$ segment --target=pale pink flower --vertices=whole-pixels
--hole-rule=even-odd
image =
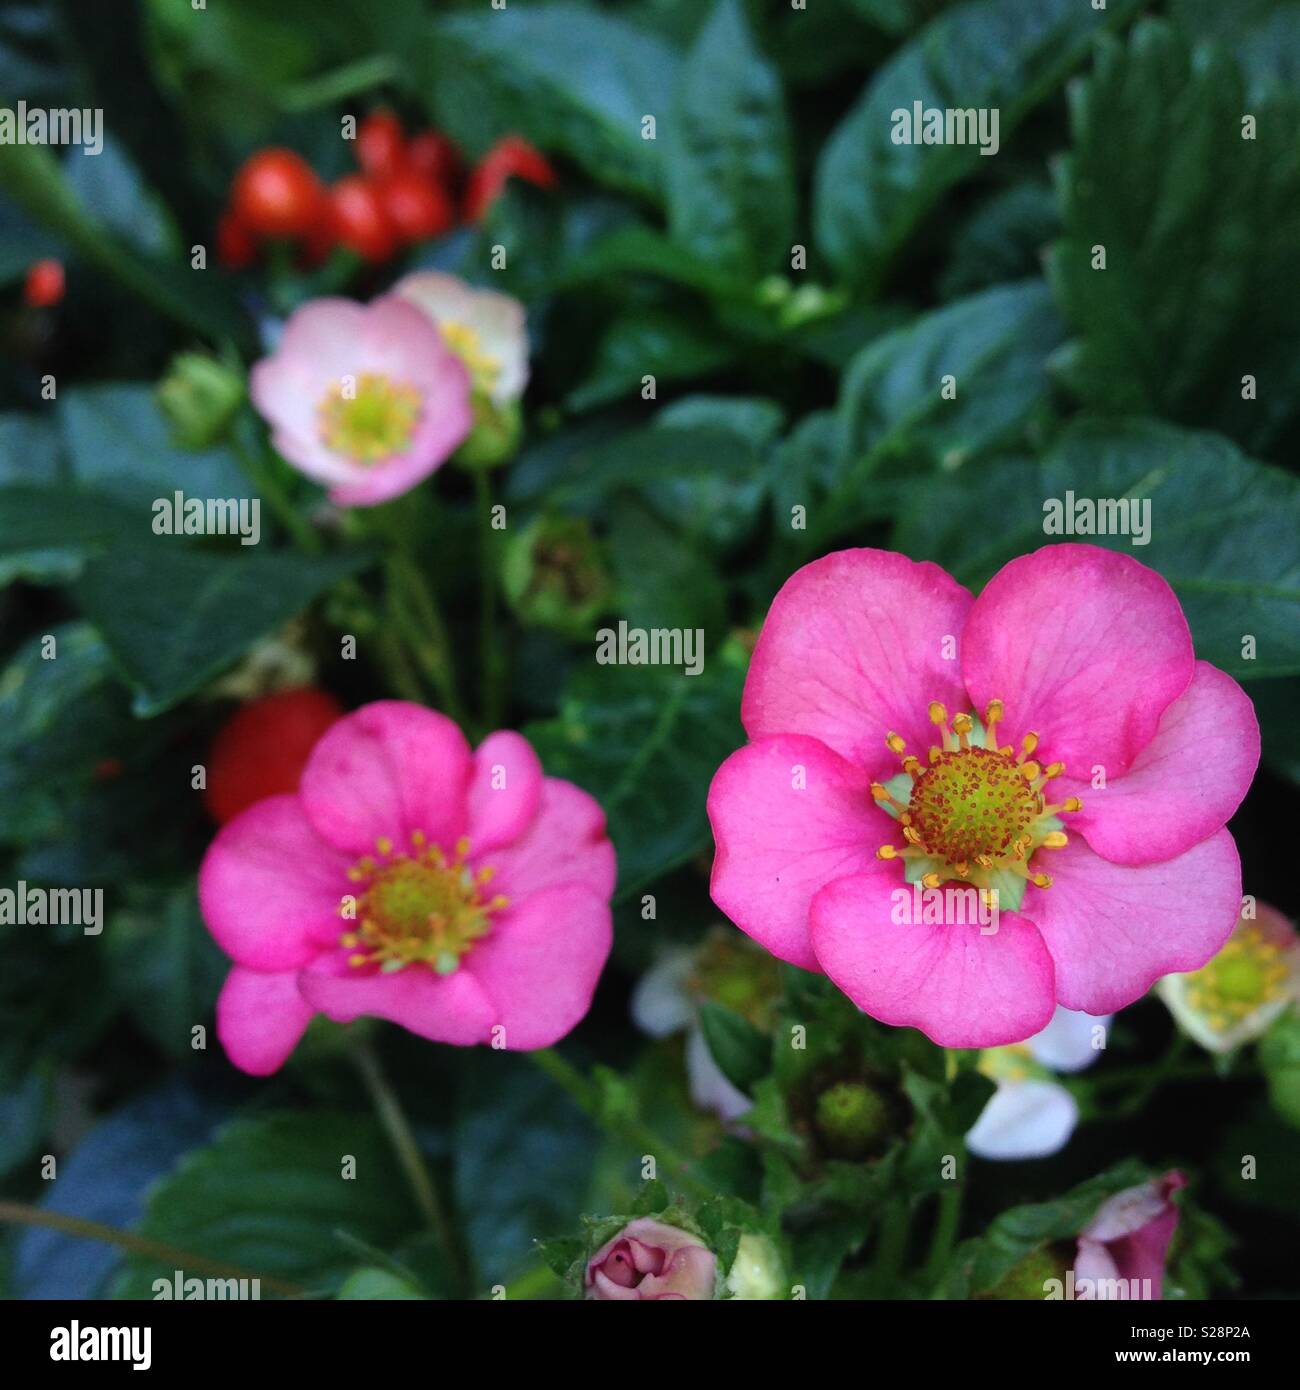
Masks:
[[[271,426],[274,446],[291,465],[329,488],[331,501],[344,506],[371,506],[402,494],[436,470],[466,438],[472,423],[469,371],[427,316],[404,300],[388,295],[365,306],[342,298],[321,298],[305,304],[289,318],[274,354],[253,365],[249,396]]]
[[[648,1218],[637,1218],[601,1247],[587,1264],[584,1280],[585,1296],[593,1300],[708,1300],[715,1296],[716,1257],[698,1238],[679,1228]]]
[[[385,700],[365,706],[335,723],[314,746],[296,794],[266,797],[225,825],[207,851],[199,875],[199,903],[210,932],[235,963],[217,1002],[217,1033],[233,1064],[252,1074],[266,1075],[282,1065],[316,1012],[342,1023],[367,1014],[390,1020],[427,1039],[459,1045],[486,1043],[520,1051],[550,1046],[585,1016],[612,942],[610,903],[616,864],[600,806],[568,781],[545,777],[531,744],[515,732],[493,732],[473,752],[451,719],[415,704]]]
[[[729,757],[714,777],[707,804],[717,846],[712,882],[713,899],[741,928],[781,959],[828,975],[859,1007],[887,1024],[917,1027],[942,1046],[991,1047],[1023,1040],[1046,1026],[1057,1005],[1101,1015],[1133,1003],[1162,975],[1199,968],[1224,943],[1238,915],[1241,865],[1225,824],[1243,798],[1259,759],[1259,732],[1251,702],[1232,678],[1194,656],[1186,619],[1166,580],[1127,555],[1087,545],[1061,544],[1012,560],[974,598],[937,566],[870,548],[833,553],[798,570],[775,597],[754,651],[740,713],[751,743]],[[919,882],[938,893],[937,914],[915,922],[907,884]],[[977,921],[970,900],[995,893],[1000,915],[991,927]]]
[[[391,292],[419,308],[436,324],[448,347],[460,357],[470,371],[474,389],[500,407],[518,399],[523,393],[529,377],[529,348],[524,307],[517,299],[494,291],[474,288],[455,276],[435,271],[419,271],[400,279]]]

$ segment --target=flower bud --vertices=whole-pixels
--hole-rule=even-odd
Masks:
[[[878,1146],[889,1130],[889,1112],[885,1101],[873,1088],[862,1082],[845,1081],[833,1085],[821,1093],[816,1103],[815,1126],[830,1153],[837,1157],[851,1159],[862,1157]]]
[[[514,400],[498,403],[488,396],[476,393],[472,400],[473,424],[469,434],[456,454],[456,461],[467,469],[491,468],[506,462],[517,453],[522,433],[522,412],[518,401]]]
[[[584,1277],[585,1298],[593,1300],[710,1300],[715,1294],[716,1257],[698,1238],[683,1230],[649,1218],[637,1218],[610,1240],[588,1261]]]
[[[1187,1184],[1184,1174],[1174,1169],[1164,1176],[1122,1191],[1105,1200],[1079,1235],[1074,1270],[1075,1298],[1137,1300],[1160,1300],[1168,1248],[1179,1220],[1179,1212],[1172,1195]]]
[[[1300,997],[1300,944],[1292,924],[1277,910],[1262,902],[1255,904],[1256,917],[1240,917],[1227,942],[1211,960],[1197,971],[1165,976],[1155,988],[1183,1030],[1203,1047],[1214,1053],[1225,1053],[1262,1036],[1276,1018]]]
[[[541,627],[572,637],[592,636],[592,624],[608,604],[612,588],[599,544],[585,519],[573,517],[540,517],[510,542],[503,558],[502,580],[508,600],[524,625]]]
[[[736,1256],[724,1285],[732,1300],[751,1301],[769,1301],[785,1298],[787,1291],[786,1277],[780,1253],[771,1239],[764,1235],[746,1232],[740,1238]]]
[[[1045,1300],[1053,1280],[1064,1283],[1069,1263],[1066,1251],[1058,1245],[1047,1244],[1033,1249],[1013,1265],[994,1286],[978,1296],[982,1299],[998,1301],[1022,1301]]]
[[[175,356],[156,393],[157,404],[169,423],[175,441],[181,448],[197,450],[209,447],[224,437],[245,395],[244,374],[222,360],[202,352],[182,352]]]

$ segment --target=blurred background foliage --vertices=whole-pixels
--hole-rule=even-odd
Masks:
[[[1153,542],[1135,554],[1169,578],[1187,611],[1199,653],[1245,682],[1264,725],[1264,769],[1234,823],[1248,890],[1295,914],[1285,847],[1300,777],[1300,335],[1300,3],[1112,0],[1101,12],[1078,0],[752,0],[422,4],[420,0],[211,0],[201,14],[186,0],[61,0],[0,8],[0,102],[104,108],[103,156],[0,146],[0,658],[0,860],[3,880],[104,885],[111,921],[96,943],[0,927],[0,1172],[8,1195],[231,1259],[255,1247],[266,1271],[320,1289],[365,1266],[437,1293],[447,1278],[401,1199],[338,1198],[311,1175],[313,1142],[333,1126],[385,1168],[358,1085],[325,1040],[270,1082],[251,1084],[188,1035],[210,1012],[223,969],[194,908],[193,874],[211,830],[188,778],[228,708],[211,683],[300,613],[327,685],[353,704],[385,692],[374,668],[335,660],[339,582],[368,582],[364,550],[137,545],[139,503],[174,489],[223,497],[244,491],[240,438],[196,453],[173,443],[152,394],[173,353],[201,343],[252,359],[265,319],[318,289],[309,274],[273,292],[262,272],[189,271],[189,247],[209,243],[231,173],[253,149],[283,143],[328,177],[348,166],[338,120],[385,102],[450,134],[472,160],[508,132],[527,136],[561,171],[555,192],[512,182],[485,218],[408,256],[517,294],[527,305],[534,357],[523,452],[502,477],[512,518],[583,517],[606,546],[619,616],[634,624],[705,628],[709,655],[703,677],[595,667],[589,645],[528,625],[512,637],[510,721],[533,737],[549,770],[589,787],[605,804],[620,858],[616,956],[571,1055],[597,1061],[605,1109],[639,1113],[742,1197],[758,1191],[753,1155],[688,1104],[678,1040],[648,1043],[628,1023],[628,989],[665,940],[696,942],[712,923],[704,794],[715,767],[736,744],[746,647],[774,590],[795,567],[835,546],[873,543],[938,561],[969,586],[1042,541],[1042,499],[1065,494],[1151,498]],[[484,1285],[528,1272],[532,1236],[629,1203],[639,1147],[607,1138],[523,1061],[436,1048],[388,1029],[383,1051],[428,1153],[454,1184],[461,1232]],[[1295,1292],[1300,1190],[1291,1177],[1296,1140],[1248,1065],[1214,1082],[1167,1077],[1133,1109],[1097,1113],[1055,1160],[980,1167],[967,1223],[976,1231],[1012,1204],[1045,1201],[1123,1158],[1189,1167],[1200,1204],[1231,1232],[1244,1293]],[[45,1230],[0,1235],[0,1286],[13,1297],[147,1291],[150,1263]],[[428,557],[459,642],[472,624],[474,522],[467,485],[441,475],[427,514]],[[999,108],[1001,150],[892,145],[888,112],[912,104]],[[1173,1027],[1160,1005],[1142,1003],[1117,1020],[1108,1060],[1158,1073]],[[25,268],[48,255],[64,260],[68,293],[54,316],[19,303]],[[1205,1238],[1208,1289],[1230,1290],[1216,1227]],[[361,269],[347,290],[365,297],[392,274]],[[40,1182],[35,1155],[60,1155],[58,1185]],[[829,1290],[853,1233],[823,1255]],[[39,659],[45,632],[59,634],[61,660]],[[1260,1180],[1239,1180],[1244,1153],[1259,1155]],[[942,372],[960,381],[955,402],[935,392]],[[652,890],[658,919],[642,921],[639,895]]]

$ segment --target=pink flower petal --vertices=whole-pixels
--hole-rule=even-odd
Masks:
[[[511,844],[482,855],[471,845],[471,861],[476,869],[490,865],[496,872],[490,887],[516,903],[548,886],[564,883],[580,883],[606,900],[612,895],[616,878],[615,852],[607,836],[603,809],[590,795],[563,779],[544,778],[537,814],[522,836]]]
[[[476,855],[512,842],[523,834],[536,814],[540,801],[543,778],[541,763],[529,742],[518,733],[499,731],[488,736],[475,752],[473,773],[468,795],[468,831],[473,851]]]
[[[714,775],[708,798],[708,811],[716,845],[710,892],[716,905],[742,929],[777,957],[810,970],[820,969],[809,935],[808,910],[814,895],[830,881],[869,869],[881,844],[896,840],[897,825],[871,798],[869,776],[815,738],[790,734],[760,740],[731,754]],[[802,769],[803,787],[796,788],[797,769]]]
[[[493,920],[492,931],[465,956],[460,973],[469,972],[491,1001],[494,1025],[504,1026],[503,1045],[510,1050],[530,1050],[549,1046],[570,1032],[586,1014],[612,944],[612,918],[608,898],[579,883],[568,883],[541,889]]]
[[[1002,698],[1006,708],[1004,731],[1010,741],[1031,730],[1040,733],[1040,762],[1062,761],[1075,777],[1089,778],[1098,764],[1112,780],[1122,775],[1154,735],[1163,711],[1187,689],[1194,669],[1191,636],[1177,599],[1163,577],[1127,555],[1088,545],[1058,544],[1012,560],[992,578],[971,609],[962,644],[962,672],[977,711],[992,698]]]
[[[254,970],[273,971],[297,968],[334,942],[341,932],[340,905],[350,887],[346,875],[350,860],[317,834],[294,795],[279,795],[257,802],[224,826],[210,845],[199,868],[198,895],[201,913],[216,942],[237,962]]]
[[[933,926],[893,920],[901,900],[892,896],[899,890],[911,900],[912,892],[895,865],[879,863],[873,870],[831,883],[813,898],[810,915],[813,946],[822,969],[860,1008],[887,1025],[917,1027],[939,1046],[984,1048],[1020,1042],[1044,1028],[1056,1005],[1052,960],[1034,924],[1009,910],[1000,912],[996,932],[982,935],[980,926],[955,921]]]
[[[276,1072],[290,1056],[315,1012],[298,991],[296,971],[261,972],[235,966],[228,975],[216,1003],[217,1035],[231,1062],[250,1075],[263,1076]]]
[[[354,968],[347,964],[347,953],[339,950],[320,957],[299,975],[298,984],[303,997],[316,1009],[337,1022],[350,1022],[361,1016],[373,1016],[389,1020],[428,1040],[463,1046],[489,1042],[496,1011],[478,981],[464,967],[449,975],[441,975],[419,963],[391,973]]]
[[[1080,830],[1094,851],[1115,863],[1137,865],[1173,858],[1224,826],[1244,797],[1258,764],[1261,740],[1252,702],[1234,679],[1205,662],[1197,662],[1190,687],[1165,710],[1154,738],[1138,754],[1129,771],[1100,790],[1065,779],[1051,788],[1055,802],[1075,794],[1083,799],[1083,810],[1070,818],[1070,828]]]
[[[412,831],[421,830],[431,842],[449,849],[465,833],[467,788],[471,771],[470,751],[461,730],[446,716],[410,702],[384,701],[368,704],[337,721],[316,743],[301,777],[299,794],[308,817],[320,835],[352,856],[373,852],[379,836],[404,843]]]
[[[255,364],[250,374],[250,396],[258,410],[272,425],[274,445],[293,466],[319,482],[332,484],[331,499],[339,505],[372,505],[402,494],[439,467],[465,438],[473,424],[469,372],[427,316],[404,300],[390,295],[365,306],[341,299],[312,300],[290,316],[275,354]],[[322,403],[344,377],[358,378],[367,374],[382,375],[395,384],[413,387],[420,395],[420,414],[408,444],[399,454],[364,463],[334,451],[322,437],[318,412]]]
[[[1023,910],[1037,924],[1055,963],[1058,998],[1066,1007],[1096,1014],[1113,1012],[1137,1000],[1162,975],[1199,969],[1222,945],[1234,928],[1240,908],[1241,880],[1237,850],[1230,834],[1222,829],[1173,860],[1133,867],[1116,865],[1094,853],[1080,837],[1074,837],[1066,847],[1034,861],[1046,861],[1054,881],[1048,890],[1029,889]]]
[[[922,757],[933,736],[927,706],[934,700],[944,701],[954,713],[966,704],[956,652],[972,597],[939,567],[878,549],[853,549],[832,553],[801,568],[788,579],[771,604],[753,655],[742,701],[742,722],[751,739],[790,733],[811,735],[879,778],[898,772],[898,760],[884,746],[888,732],[897,731]]]

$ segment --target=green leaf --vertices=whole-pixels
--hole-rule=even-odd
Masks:
[[[0,676],[0,840],[24,840],[59,829],[69,802],[89,783],[99,760],[122,751],[119,737],[122,725],[131,723],[122,692],[114,682],[110,656],[95,632],[85,624],[67,624],[29,640],[17,651]]]
[[[586,377],[565,399],[565,406],[576,412],[586,411],[643,391],[646,377],[653,377],[657,385],[708,375],[729,364],[735,358],[735,346],[710,325],[698,320],[661,310],[633,310],[615,319],[605,331],[595,349],[594,361]]]
[[[661,158],[657,141],[642,139],[642,117],[655,112],[675,84],[681,59],[674,49],[657,37],[614,16],[568,2],[535,7],[514,6],[446,16],[436,23],[426,51],[431,108],[438,123],[478,155],[499,136],[516,131],[543,148],[566,155],[606,186],[649,197],[655,196],[661,185]]]
[[[1228,56],[1210,49],[1194,54],[1169,26],[1152,21],[1138,26],[1127,46],[1111,39],[1100,47],[1095,71],[1072,94],[1073,151],[1060,167],[1058,182],[1065,236],[1051,250],[1049,265],[1055,294],[1078,336],[1061,365],[1062,376],[1081,400],[1109,411],[1150,412],[1227,433],[1251,450],[1264,449],[1295,427],[1300,389],[1300,350],[1294,329],[1300,314],[1300,144],[1295,140],[1300,104],[1287,95],[1248,105],[1240,74]],[[1255,139],[1243,139],[1242,119],[1248,113],[1258,122]],[[1243,399],[1246,376],[1255,378],[1254,399]],[[1105,270],[1093,268],[1097,247],[1105,248]]]
[[[672,239],[703,261],[726,268],[734,274],[757,275],[783,262],[790,252],[795,212],[790,137],[779,77],[754,43],[739,0],[719,0],[685,61],[665,136],[668,223]]]
[[[341,1301],[354,1300],[377,1301],[408,1300],[423,1300],[426,1296],[411,1282],[386,1269],[380,1268],[363,1268],[357,1270],[346,1279],[334,1297]]]
[[[315,1110],[308,1113],[265,1113],[224,1126],[209,1145],[187,1154],[175,1171],[154,1188],[138,1233],[246,1269],[249,1273],[318,1291],[341,1284],[357,1261],[344,1236],[384,1249],[393,1247],[418,1221],[382,1131],[370,1116]],[[121,1298],[150,1298],[154,1279],[172,1277],[173,1266],[158,1259],[131,1255],[114,1291]],[[345,1161],[351,1157],[354,1176],[345,1178]]]
[[[746,1019],[729,1008],[711,1001],[704,1001],[700,1006],[700,1021],[709,1051],[715,1063],[731,1083],[744,1093],[749,1094],[755,1083],[770,1072],[772,1059],[772,1040]]]
[[[746,298],[751,292],[750,282],[735,276],[733,268],[706,264],[690,251],[652,228],[638,224],[617,228],[598,240],[567,265],[560,283],[561,288],[569,289],[614,282],[628,275],[645,275],[668,281],[719,298]]]
[[[5,537],[0,556],[0,588],[18,579],[36,583],[63,583],[79,574],[89,556],[116,544],[129,543],[133,532],[140,536],[148,525],[148,513],[136,513],[111,498],[86,490],[17,483],[0,486],[0,533]]]
[[[1044,403],[1048,387],[1046,359],[1063,334],[1061,325],[1044,283],[1034,280],[992,289],[926,314],[912,324],[880,337],[863,349],[846,370],[839,401],[850,449],[862,454],[889,446],[949,470],[1015,435]],[[944,377],[954,378],[946,400]]]
[[[113,914],[104,937],[109,976],[116,997],[122,1001],[140,1028],[155,1041],[164,1053],[176,1060],[193,1060],[199,1055],[192,1048],[191,1030],[199,1023],[210,1027],[216,1000],[230,964],[215,944],[199,916],[195,885],[191,882],[166,894],[137,894],[137,902]]]
[[[1272,88],[1294,92],[1300,84],[1300,4],[1295,0],[1241,0],[1227,8],[1217,0],[1170,0],[1169,13],[1181,31],[1195,38],[1213,39],[1228,48],[1238,60],[1247,79],[1249,95],[1252,101]]]
[[[940,283],[945,299],[973,293],[988,287],[1038,274],[1045,247],[1061,230],[1054,192],[1046,183],[1025,181],[1000,191],[983,204],[954,235],[950,262]]]
[[[996,1216],[983,1235],[960,1246],[950,1267],[948,1297],[966,1298],[993,1288],[1019,1261],[1046,1242],[1074,1238],[1109,1196],[1145,1181],[1152,1175],[1143,1164],[1128,1159],[1051,1202],[1014,1207]]]
[[[0,1091],[0,1179],[5,1178],[35,1153],[44,1138],[52,1107],[52,1087],[47,1076],[39,1072],[31,1072],[17,1085]]]
[[[1243,680],[1300,673],[1300,480],[1245,457],[1224,438],[1145,420],[1109,421],[1082,419],[1066,429],[1040,466],[1014,459],[980,469],[980,476],[912,490],[894,537],[895,545],[917,559],[936,559],[967,585],[978,589],[1007,559],[1056,540],[1076,540],[1122,551],[1159,570],[1174,587],[1191,626],[1198,655]],[[1149,544],[1134,546],[1131,535],[1053,535],[1045,532],[1048,503],[1066,503],[1067,491],[1079,498],[1150,501]],[[1255,638],[1256,654],[1248,658],[1242,647],[1246,636]]]
[[[0,184],[25,213],[64,240],[89,263],[111,274],[128,290],[184,328],[214,342],[232,341],[247,348],[253,344],[252,326],[233,299],[207,271],[191,269],[189,263],[143,255],[122,241],[82,202],[66,172],[45,146],[0,144]]]
[[[762,398],[699,396],[684,397],[657,412],[652,425],[625,431],[585,448],[579,442],[553,459],[553,468],[535,472],[515,494],[522,498],[545,499],[552,505],[587,510],[599,507],[621,493],[635,493],[648,501],[664,521],[719,548],[734,545],[750,534],[763,504],[766,488],[764,452],[779,430],[783,416],[778,406]]]
[[[143,547],[115,549],[91,559],[72,589],[85,616],[94,623],[134,690],[136,713],[147,718],[173,706],[239,659],[255,641],[287,622],[340,579],[360,569],[368,560],[360,552],[317,558],[290,553],[217,555],[159,542]]]
[[[894,111],[913,112],[916,101],[925,109],[999,111],[998,138],[1003,151],[1021,120],[1063,82],[1085,55],[1093,36],[1109,21],[1132,9],[1132,0],[1118,0],[1104,13],[1076,0],[976,0],[939,16],[880,69],[833,133],[820,158],[815,175],[814,222],[816,243],[840,278],[869,284],[879,280],[888,262],[949,187],[988,164],[978,143],[948,144],[893,143]]]
[[[137,510],[139,535],[152,535],[150,502],[160,497],[170,500],[177,489],[192,497],[235,498],[251,495],[252,487],[228,450],[219,448],[191,452],[175,446],[156,402],[151,384],[109,384],[69,388],[60,395],[58,421],[64,444],[78,482]]]
[[[534,1241],[571,1228],[586,1190],[599,1139],[591,1124],[557,1085],[545,1078],[527,1060],[507,1052],[480,1052],[464,1057],[452,1134],[455,1190],[482,1290],[511,1279],[534,1264]]]
[[[619,594],[618,609],[621,619],[634,628],[697,630],[704,634],[721,631],[725,620],[725,590],[715,570],[689,540],[676,533],[643,504],[633,498],[621,498],[613,505],[608,540]]]
[[[743,668],[729,650],[707,652],[704,673],[696,678],[663,667],[589,666],[578,670],[568,684],[557,719],[530,725],[526,731],[550,775],[572,779],[596,796],[605,811],[619,860],[619,897],[626,896],[707,850],[711,842],[703,795],[719,763],[745,739],[738,720]]]

